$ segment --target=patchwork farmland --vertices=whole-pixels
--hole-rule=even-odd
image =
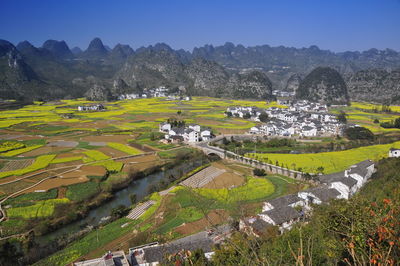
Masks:
[[[187,169],[166,175],[156,184],[149,183],[144,189],[148,195],[126,204],[121,219],[117,209],[112,217],[113,221],[98,228],[99,242],[94,231],[70,243],[68,247],[41,261],[36,265],[65,265],[84,256],[95,257],[107,250],[109,241],[120,242],[123,249],[129,247],[129,239],[141,234],[154,235],[165,241],[195,233],[207,227],[226,222],[228,217],[237,215],[239,211],[250,215],[256,213],[263,201],[307,188],[310,184],[276,175],[268,175],[264,177],[256,177],[248,166],[227,161],[211,162],[191,146],[180,143],[161,143],[164,135],[158,131],[159,124],[170,118],[209,127],[217,135],[243,135],[260,122],[225,116],[226,109],[233,106],[280,107],[276,102],[231,100],[202,97],[193,97],[192,101],[167,100],[163,98],[140,99],[103,103],[106,110],[77,112],[77,106],[95,103],[80,99],[46,103],[38,102],[19,109],[0,112],[0,202],[4,214],[0,223],[1,237],[9,237],[33,230],[36,236],[46,236],[49,232],[43,230],[43,225],[69,223],[87,215],[90,209],[103,204],[113,198],[116,192],[134,180],[141,179],[145,176],[194,161],[205,160],[199,169]],[[336,153],[295,154],[267,153],[247,153],[246,157],[281,163],[286,167],[311,172],[322,165],[325,173],[335,172],[365,158],[378,159],[386,156],[387,148],[398,147],[399,143],[394,143],[342,151],[343,160],[335,160],[334,164],[327,163]],[[369,107],[360,103],[346,109],[352,122],[365,123],[375,128],[374,133],[393,134],[398,130],[383,130],[370,121],[377,116],[384,121],[394,119],[394,115],[373,113],[368,111]]]

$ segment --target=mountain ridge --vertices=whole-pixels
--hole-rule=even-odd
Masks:
[[[330,67],[342,74],[349,86],[348,92],[352,99],[388,101],[398,101],[400,97],[396,83],[400,80],[396,69],[400,69],[400,53],[390,49],[382,50],[372,49],[361,52],[350,52],[336,53],[313,46],[306,48],[297,48],[280,46],[274,47],[268,45],[250,46],[237,45],[228,42],[220,46],[206,45],[194,48],[191,52],[181,49],[175,50],[165,43],[159,43],[134,50],[128,45],[117,44],[110,51],[99,38],[94,38],[83,52],[78,48],[70,49],[65,41],[48,40],[40,47],[35,47],[28,42],[22,42],[17,45],[22,60],[43,84],[49,98],[60,97],[81,97],[91,87],[98,83],[110,90],[115,80],[121,79],[131,88],[158,86],[185,86],[194,95],[209,94],[222,97],[245,97],[262,98],[269,97],[271,89],[293,91],[297,89],[302,79],[317,67]],[[387,79],[384,85],[388,95],[373,98],[380,93],[367,79],[373,74],[379,79]],[[254,73],[250,76],[261,83],[253,83],[248,80],[241,84],[246,73]],[[16,90],[15,86],[10,83],[6,90]],[[247,90],[252,93],[242,93]],[[199,73],[194,73],[196,68]],[[373,69],[379,69],[378,73]]]

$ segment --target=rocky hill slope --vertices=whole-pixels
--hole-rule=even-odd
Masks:
[[[400,69],[396,70],[390,71],[379,69],[372,69],[370,70],[366,70],[360,71],[346,77],[346,81],[351,99],[359,101],[368,101],[372,100],[377,102],[389,104],[400,104]]]
[[[20,43],[16,46],[6,41],[1,41],[0,68],[0,89],[2,98],[27,97],[31,99],[45,98],[50,99],[69,97],[82,97],[89,89],[93,89],[91,95],[107,95],[113,98],[121,92],[140,92],[143,88],[161,86],[185,88],[190,95],[206,95],[218,97],[253,98],[261,99],[270,97],[272,89],[277,90],[296,91],[307,74],[317,67],[331,67],[345,77],[351,99],[370,101],[399,101],[398,84],[400,64],[400,53],[388,49],[381,51],[374,49],[363,52],[355,52],[335,53],[312,46],[308,48],[272,47],[267,45],[247,47],[230,43],[220,46],[205,45],[190,52],[183,50],[175,50],[163,43],[134,50],[128,45],[117,44],[113,49],[106,47],[99,38],[95,38],[90,43],[87,49],[83,51],[76,47],[71,50],[64,41],[48,40],[40,47],[36,47],[26,41]],[[335,95],[318,95],[317,98],[330,97]],[[102,87],[105,93],[99,93]]]
[[[333,69],[328,67],[318,67],[310,73],[302,80],[296,93],[296,97],[300,99],[310,100],[323,102],[329,104],[346,104],[349,102],[349,98],[346,84],[340,73]]]

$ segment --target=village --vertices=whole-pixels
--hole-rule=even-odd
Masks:
[[[288,107],[286,108],[271,107],[267,109],[262,109],[255,107],[245,107],[241,106],[237,107],[228,107],[225,113],[228,116],[234,116],[259,122],[263,124],[251,128],[248,133],[252,134],[274,136],[290,137],[296,135],[302,137],[329,136],[342,135],[343,124],[337,121],[336,115],[328,113],[328,109],[326,105],[318,103],[312,103],[306,100],[297,101],[293,101],[289,98],[278,98],[278,104]]]

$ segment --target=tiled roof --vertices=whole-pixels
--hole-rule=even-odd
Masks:
[[[301,214],[293,208],[288,206],[285,207],[277,208],[260,213],[266,215],[272,219],[275,223],[275,224],[279,225],[294,219],[298,218],[302,215]]]
[[[340,194],[336,189],[324,187],[319,187],[308,190],[308,192],[309,192],[316,196],[317,198],[323,202],[326,202],[332,199],[334,199]]]
[[[334,181],[336,181],[344,177],[344,171],[340,172],[330,174],[322,175],[318,176],[318,178],[321,183],[326,183],[324,184],[330,183]]]
[[[267,201],[267,203],[271,204],[274,208],[279,208],[281,207],[288,206],[291,204],[301,201],[301,197],[300,199],[296,194],[291,194],[289,195],[288,195],[280,197]]]

